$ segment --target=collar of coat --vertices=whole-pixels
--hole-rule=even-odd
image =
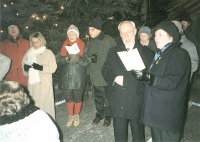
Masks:
[[[125,45],[122,40],[119,42],[119,50],[122,51],[126,51],[127,50]],[[133,48],[132,49],[139,47],[137,46],[142,46],[140,42],[137,40],[135,40],[135,44]]]
[[[103,40],[104,39],[105,33],[102,31],[101,31],[98,36],[93,39],[94,40]]]
[[[160,56],[161,56],[168,53],[170,51],[174,48],[178,47],[179,48],[180,48],[181,42],[172,42],[172,44],[162,52]]]
[[[15,39],[11,36],[9,35],[8,39],[12,42],[15,43],[19,40],[22,39],[22,35],[20,33],[20,35],[15,38],[17,39]]]

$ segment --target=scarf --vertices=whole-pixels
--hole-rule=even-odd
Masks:
[[[70,46],[74,44],[74,43],[78,43],[76,44],[78,45],[80,52],[76,54],[82,56],[83,56],[84,48],[84,43],[80,38],[76,38],[78,39],[74,42],[70,42],[68,38],[67,38],[64,43],[61,49],[61,51],[60,55],[62,56],[66,56],[67,55],[67,51],[65,47],[66,46]]]
[[[22,108],[22,110],[18,112],[14,115],[8,115],[0,116],[0,125],[10,124],[11,123],[16,122],[22,119],[23,119],[31,114],[37,110],[38,110],[37,106],[36,108],[32,103],[26,106],[27,107]]]
[[[24,61],[29,61],[35,63],[37,63],[37,57],[38,55],[43,53],[46,48],[47,47],[43,46],[38,49],[33,48],[35,47],[31,47],[27,52],[22,62],[23,62],[22,64],[24,65],[25,64]],[[34,84],[38,82],[40,82],[40,80],[39,71],[34,69],[35,68],[30,68],[29,71],[28,76],[29,76],[28,80],[30,84]]]

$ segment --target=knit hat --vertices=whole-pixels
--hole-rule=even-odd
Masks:
[[[155,29],[155,33],[158,29],[161,29],[168,33],[172,38],[173,36],[173,41],[179,41],[180,37],[180,35],[178,30],[174,23],[173,23],[169,21],[164,21],[160,22],[160,23],[156,25],[154,29]]]
[[[75,25],[70,25],[67,30],[67,34],[70,32],[74,32],[78,35],[76,36],[79,37],[79,33],[80,35],[79,30]]]
[[[192,19],[191,19],[189,14],[188,13],[184,13],[180,15],[180,21],[185,21],[191,23],[192,23]]]
[[[179,33],[183,33],[183,30],[182,25],[179,21],[175,20],[170,21],[173,22],[175,24],[179,31]]]
[[[94,19],[89,23],[89,27],[94,27],[95,29],[102,30],[102,26],[104,23],[104,21],[100,18],[102,17],[98,17]]]
[[[21,32],[21,28],[18,23],[14,21],[11,21],[7,23],[7,28],[12,25],[17,26],[19,30],[20,34]]]
[[[145,26],[141,27],[138,33],[139,36],[141,33],[145,33],[149,35],[150,38],[152,36],[151,31],[151,30],[148,26]]]

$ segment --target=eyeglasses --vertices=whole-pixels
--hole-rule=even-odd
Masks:
[[[122,32],[120,32],[120,35],[125,36],[127,33],[128,35],[132,34],[133,30],[132,31]]]

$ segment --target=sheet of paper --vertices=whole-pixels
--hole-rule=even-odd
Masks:
[[[71,46],[65,46],[65,47],[69,54],[78,54],[76,53],[80,52],[80,50],[77,44],[75,43]]]
[[[127,51],[117,52],[120,58],[127,70],[127,71],[134,70],[132,69],[137,70],[141,70],[145,69],[145,66],[141,57],[137,49],[138,48],[131,50],[128,52]]]

